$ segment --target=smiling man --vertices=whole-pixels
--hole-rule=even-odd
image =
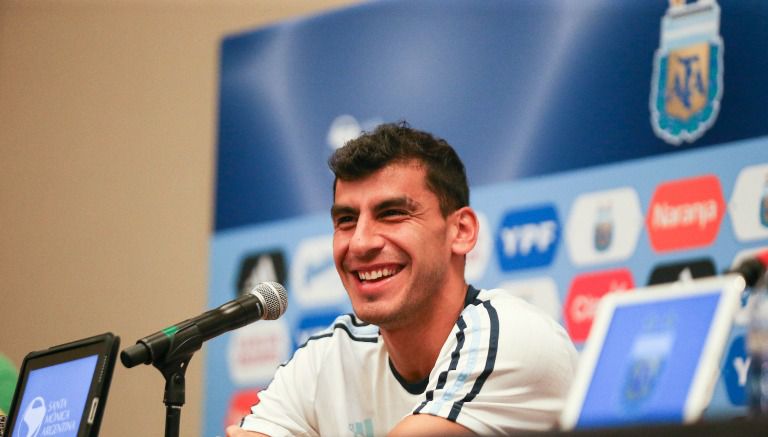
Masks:
[[[469,205],[469,192],[464,166],[451,146],[445,141],[402,124],[386,124],[344,145],[328,161],[336,177],[331,215],[334,228],[333,251],[336,268],[351,300],[354,314],[339,317],[328,330],[309,339],[277,373],[269,387],[260,393],[260,401],[240,425],[227,428],[230,437],[258,435],[356,436],[399,435],[505,435],[517,430],[545,430],[555,425],[575,369],[576,351],[562,327],[532,306],[502,290],[478,290],[464,281],[465,258],[476,243],[479,227],[477,216]]]

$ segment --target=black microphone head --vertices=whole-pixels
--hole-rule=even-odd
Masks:
[[[263,282],[256,285],[249,293],[255,296],[262,302],[264,310],[262,317],[263,320],[276,320],[284,314],[287,308],[287,292],[283,285],[276,282]]]

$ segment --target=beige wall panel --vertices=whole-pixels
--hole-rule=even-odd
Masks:
[[[144,335],[206,310],[208,248],[212,219],[219,44],[223,35],[355,3],[351,0],[187,1],[70,0],[56,1],[0,1],[0,308],[0,351],[18,365],[26,352],[107,331],[120,335],[125,347]],[[164,435],[163,379],[156,369],[146,366],[129,370],[117,365],[101,433],[106,436]],[[202,421],[203,351],[197,353],[189,368],[187,402],[183,410],[181,436],[199,435]]]

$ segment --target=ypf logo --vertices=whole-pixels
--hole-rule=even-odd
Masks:
[[[503,271],[508,271],[549,265],[554,257],[560,237],[560,223],[554,205],[545,205],[535,208],[509,211],[504,217],[497,232],[497,252],[500,266]]]
[[[575,277],[570,286],[563,311],[566,328],[574,342],[582,342],[587,339],[598,305],[603,296],[612,292],[623,292],[634,288],[633,278],[630,271],[626,269],[613,270],[581,275]]]
[[[713,174],[697,177],[673,181],[662,184],[657,188],[652,198],[646,221],[652,246],[655,251],[662,252],[707,246],[715,240],[725,211],[725,205],[719,180]]]

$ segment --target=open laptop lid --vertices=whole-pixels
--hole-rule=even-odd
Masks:
[[[588,338],[580,358],[578,369],[561,417],[560,426],[565,429],[617,426],[641,423],[686,423],[699,419],[710,401],[718,376],[719,364],[731,330],[733,318],[740,305],[740,296],[746,284],[740,275],[730,275],[685,281],[640,288],[628,293],[612,293],[601,300]]]
[[[100,335],[30,353],[24,359],[20,370],[19,377],[6,424],[5,437],[21,437],[51,435],[84,437],[97,435],[105,404],[119,346],[119,338],[111,333]]]

